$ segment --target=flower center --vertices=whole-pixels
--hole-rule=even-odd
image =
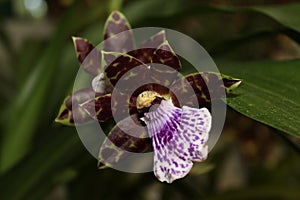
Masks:
[[[141,109],[150,107],[151,106],[153,101],[157,98],[163,99],[163,97],[158,93],[154,91],[146,91],[142,92],[142,93],[138,95],[136,102],[137,109]]]

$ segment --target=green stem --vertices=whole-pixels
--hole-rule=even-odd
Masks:
[[[121,10],[122,5],[123,1],[124,0],[111,0],[109,6],[109,12],[111,12],[117,10]]]

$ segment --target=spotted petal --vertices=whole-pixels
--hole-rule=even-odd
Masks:
[[[165,31],[163,30],[159,32],[151,37],[147,40],[142,43],[139,48],[132,51],[128,52],[128,54],[136,58],[142,62],[146,64],[152,62],[153,55],[156,50],[166,41],[166,38]]]
[[[104,30],[104,38],[105,40],[103,46],[103,50],[106,51],[121,52],[125,53],[133,49],[134,47],[134,42],[132,33],[130,25],[126,18],[122,13],[118,11],[115,11],[111,13],[106,22]]]
[[[181,63],[179,59],[167,40],[165,40],[157,49],[154,53],[152,60],[152,63],[160,63],[166,65],[175,69],[176,70],[180,70],[181,68]]]
[[[182,69],[181,68],[181,63],[175,52],[173,50],[167,40],[166,40],[154,51],[151,59],[151,63],[153,63],[151,66],[151,71],[150,75],[152,79],[152,80],[156,80],[156,83],[167,87],[171,85],[174,81],[176,78],[178,74],[178,70]]]
[[[136,113],[137,113],[136,102],[136,98],[135,96],[131,96],[125,93],[120,92],[118,89],[115,89],[114,92],[113,97],[111,101],[112,112],[116,115],[115,116],[117,115],[117,119],[123,119],[129,115]]]
[[[206,159],[208,152],[208,147],[206,143],[208,139],[211,126],[211,116],[209,112],[206,108],[199,109],[191,108],[184,105],[182,109],[174,106],[170,100],[166,101],[162,101],[156,110],[150,112],[145,114],[145,119],[150,137],[152,137],[152,142],[154,153],[154,173],[159,180],[163,182],[164,181],[170,183],[177,179],[181,178],[187,175],[191,169],[194,161],[202,161]]]
[[[83,88],[66,97],[59,111],[58,115],[55,120],[57,122],[66,125],[74,125],[74,118],[76,119],[76,123],[79,124],[86,123],[93,120],[92,119],[87,113],[78,105],[90,99],[95,99],[93,98],[103,95],[99,93],[95,93],[91,88]]]
[[[126,80],[126,85],[122,84],[117,87],[121,90],[120,86],[124,86],[122,89],[126,90],[129,88],[134,87],[134,85],[143,85],[143,82],[146,78],[149,70],[149,66],[146,65],[139,60],[130,55],[124,53],[110,52],[106,52],[102,51],[102,55],[106,66],[104,71],[105,75],[112,86],[116,85],[122,76],[122,80]]]
[[[72,37],[76,53],[78,60],[81,65],[86,72],[92,76],[96,76],[100,73],[101,69],[101,55],[98,49],[96,48],[86,39],[78,37]]]
[[[103,168],[106,166],[112,166],[120,162],[125,159],[131,153],[127,153],[129,152],[140,153],[145,151],[150,145],[150,138],[148,138],[147,130],[141,123],[141,122],[136,114],[128,117],[118,123],[110,132],[107,137],[104,141],[100,148],[99,153],[99,157],[98,168]],[[133,136],[128,134],[135,134]]]
[[[111,103],[111,94],[105,94],[107,95],[103,95],[92,98],[82,103],[80,106],[89,116],[101,122],[104,122],[112,118]]]
[[[155,49],[159,47],[165,40],[166,42],[166,35],[165,30],[163,30],[161,31],[156,34],[152,36],[147,40],[143,42],[140,46],[140,48],[155,48]]]
[[[188,105],[193,107],[197,106],[204,107],[209,107],[211,100],[214,100],[222,98],[226,91],[227,94],[239,86],[242,81],[238,79],[221,74],[210,72],[203,72],[201,73],[195,73],[178,80],[174,83],[172,85],[170,89],[171,91],[171,96],[173,101],[176,106],[180,107],[184,105]],[[207,84],[209,84],[209,91],[207,85]]]

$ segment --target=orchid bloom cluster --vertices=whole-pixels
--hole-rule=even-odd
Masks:
[[[182,67],[179,59],[168,43],[164,30],[151,37],[135,49],[134,40],[129,23],[122,13],[115,11],[108,17],[104,30],[104,43],[101,50],[94,47],[88,40],[77,37],[73,37],[74,44],[78,60],[83,68],[92,78],[91,87],[83,88],[66,97],[55,121],[67,125],[78,125],[87,123],[94,120],[105,122],[113,118],[115,113],[125,118],[118,122],[110,132],[99,150],[99,160],[98,167],[103,168],[107,166],[112,166],[116,163],[121,162],[124,157],[123,151],[138,153],[147,151],[152,142],[154,154],[154,174],[161,181],[172,182],[187,175],[193,166],[193,162],[199,162],[205,160],[208,154],[208,147],[207,143],[212,122],[212,117],[209,110],[211,101],[216,100],[209,96],[216,98],[224,98],[219,91],[224,90],[228,93],[240,84],[241,80],[224,75],[210,72],[196,73],[179,78],[177,73]],[[127,89],[133,83],[140,82],[147,78],[151,79],[151,83],[146,83],[131,93]],[[116,87],[121,79],[127,86],[120,88]],[[144,129],[135,130],[132,123],[145,127]],[[206,85],[209,82],[213,83],[213,88],[209,90]],[[162,70],[161,65],[166,66],[173,70]],[[135,136],[129,135],[130,132],[135,132]],[[136,73],[128,73],[134,69]],[[121,98],[125,103],[119,103]],[[113,98],[113,93],[118,98]],[[122,37],[117,36],[122,33]]]

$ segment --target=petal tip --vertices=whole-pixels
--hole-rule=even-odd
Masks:
[[[75,40],[80,39],[80,37],[75,36],[71,36],[71,37],[74,43]]]
[[[225,84],[226,92],[229,93],[230,93],[237,88],[238,88],[243,81],[242,79],[233,79],[229,81],[230,82],[226,84],[224,83]]]
[[[74,44],[75,45],[76,45],[76,41],[80,40],[85,42],[89,42],[88,41],[87,39],[76,36],[71,36],[72,40]]]
[[[100,170],[109,168],[108,167],[108,166],[99,160],[97,164],[97,168]]]
[[[239,87],[240,85],[243,81],[244,80],[232,77],[222,74],[221,75],[222,79],[227,93],[233,92],[231,91]]]
[[[163,42],[166,41],[166,31],[164,29],[158,32],[158,33],[151,37],[151,38],[161,35],[163,36]]]
[[[70,126],[74,126],[74,124],[72,124],[68,118],[66,118],[62,119],[60,115],[58,116],[54,119],[55,122],[63,125]]]

